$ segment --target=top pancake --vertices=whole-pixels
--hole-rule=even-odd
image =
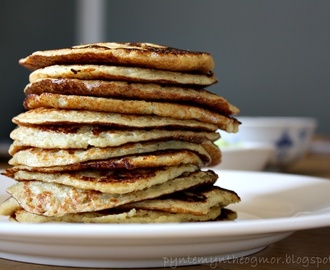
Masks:
[[[166,70],[186,72],[209,73],[214,67],[214,62],[212,56],[208,53],[182,50],[165,46],[148,43],[123,43],[110,42],[106,43],[97,43],[75,46],[68,48],[40,51],[35,52],[27,57],[18,61],[21,65],[31,70],[37,69],[52,65],[61,64],[92,64],[115,65],[119,65],[143,67]]]

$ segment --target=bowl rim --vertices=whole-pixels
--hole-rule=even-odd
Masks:
[[[237,118],[241,123],[240,127],[241,126],[248,127],[246,126],[263,127],[306,127],[315,128],[317,124],[317,120],[315,118],[311,117],[289,116],[241,116]]]
[[[272,143],[264,142],[259,142],[246,141],[242,142],[238,145],[225,146],[219,147],[222,152],[236,152],[254,151],[274,151],[275,153],[276,148]]]

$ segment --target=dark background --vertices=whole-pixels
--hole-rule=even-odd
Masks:
[[[104,0],[98,3],[103,4],[102,12],[104,31],[99,40],[93,40],[93,25],[89,24],[91,36],[82,39],[78,32],[82,30],[81,5],[89,0],[58,0],[54,1],[36,0],[23,1],[17,0],[0,0],[0,16],[1,36],[0,51],[1,55],[0,68],[1,79],[0,120],[0,139],[5,140],[14,126],[11,122],[12,117],[23,111],[23,90],[28,81],[29,72],[18,65],[18,60],[37,50],[66,47],[83,42],[106,41],[126,41],[153,42],[183,49],[206,51],[212,54],[216,64],[215,73],[219,80],[218,84],[207,89],[226,98],[241,109],[241,115],[294,116],[309,116],[317,118],[319,123],[317,133],[330,135],[330,112],[329,108],[330,92],[330,1],[288,0],[269,1],[263,0],[205,0],[201,1],[195,0]],[[90,0],[89,4],[95,3],[99,0]]]

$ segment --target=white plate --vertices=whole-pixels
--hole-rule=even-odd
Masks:
[[[216,171],[219,175],[219,185],[236,191],[242,199],[241,203],[231,207],[238,211],[239,219],[234,222],[212,222],[173,224],[133,224],[129,225],[103,224],[22,224],[10,223],[5,216],[0,218],[0,257],[20,261],[53,265],[91,267],[175,267],[181,265],[208,263],[215,263],[220,261],[254,253],[298,230],[328,226],[330,225],[330,200],[329,196],[330,180],[303,176],[261,172]],[[5,187],[13,183],[6,178],[1,176],[1,199],[5,198]]]

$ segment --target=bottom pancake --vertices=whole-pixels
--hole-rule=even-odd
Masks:
[[[221,213],[220,207],[215,207],[206,215],[200,216],[187,213],[171,213],[159,211],[136,209],[134,208],[125,212],[107,211],[84,213],[70,214],[60,217],[47,217],[30,213],[24,210],[20,210],[16,211],[12,219],[22,223],[43,223],[50,222],[81,223],[155,223],[166,223],[204,221],[215,220]]]

